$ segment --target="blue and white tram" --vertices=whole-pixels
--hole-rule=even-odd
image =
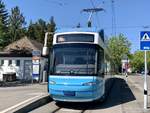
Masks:
[[[105,55],[107,50],[105,45],[104,38],[103,33],[98,31],[95,29],[88,29],[74,28],[76,29],[59,30],[54,34],[53,41],[52,50],[50,60],[50,73],[48,77],[48,90],[50,95],[53,99],[57,101],[76,102],[90,102],[96,100],[102,99],[105,95],[105,70],[109,71],[109,69],[105,69],[105,67],[110,67],[105,65]]]

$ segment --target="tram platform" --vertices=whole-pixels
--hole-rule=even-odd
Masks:
[[[21,84],[16,83],[16,86],[15,83],[11,83],[12,86],[9,85],[11,84],[2,85],[0,88],[0,113],[12,113],[19,110],[20,109],[24,108],[29,105],[31,105],[30,107],[34,108],[36,106],[34,105],[33,107],[33,103],[37,104],[36,107],[38,107],[38,106],[46,103],[49,99],[49,97],[47,91],[47,84],[23,84],[19,83]],[[44,102],[40,102],[40,105],[38,101],[42,101]],[[30,109],[32,108],[27,108]]]

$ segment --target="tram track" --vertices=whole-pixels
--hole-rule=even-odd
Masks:
[[[87,110],[86,109],[84,106],[83,108],[83,104],[73,103],[61,103],[63,102],[59,103],[60,102],[56,103],[56,102],[52,100],[53,101],[51,101],[48,103],[40,107],[29,112],[30,113],[42,113],[40,112],[45,113],[83,113]]]
[[[87,103],[79,103],[63,102],[56,102],[52,100],[50,102],[36,109],[35,109],[29,113],[42,113],[40,112],[45,113],[88,113],[92,110],[96,108],[97,109],[98,107],[99,109],[101,105],[104,105],[102,104],[98,105],[94,103],[89,102]],[[111,92],[111,89],[110,87],[106,89],[110,89],[110,90],[107,91],[106,95],[110,94],[107,92]],[[112,87],[114,85],[112,84],[110,85],[111,84],[108,84]],[[112,81],[113,80],[108,81],[111,83]]]
[[[80,103],[64,103],[60,102],[62,103],[56,103],[55,101],[55,104],[58,108],[51,112],[52,113],[84,113],[86,109],[82,106],[84,105]],[[83,107],[83,108],[82,109],[82,107]]]

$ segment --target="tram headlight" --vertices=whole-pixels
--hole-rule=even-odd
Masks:
[[[56,82],[55,81],[51,81],[50,79],[49,84],[52,85],[56,84]]]
[[[96,85],[96,82],[86,82],[88,83],[84,83],[81,85],[85,86],[89,86]]]

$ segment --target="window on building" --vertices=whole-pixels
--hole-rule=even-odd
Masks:
[[[1,60],[1,65],[5,64],[4,63],[4,60]]]
[[[0,65],[1,67],[4,63],[4,60],[0,60]]]
[[[20,60],[17,60],[16,62],[16,66],[20,66]]]
[[[12,64],[12,60],[9,60],[9,64],[7,65],[11,65]]]

